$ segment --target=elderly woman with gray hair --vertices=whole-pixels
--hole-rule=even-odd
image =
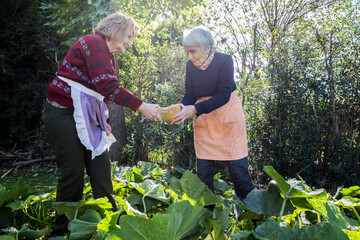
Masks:
[[[216,161],[226,161],[230,177],[234,185],[236,194],[241,200],[245,198],[250,191],[254,188],[248,168],[249,167],[245,119],[241,103],[235,92],[236,88],[234,76],[233,58],[229,55],[215,51],[214,40],[210,32],[200,27],[184,31],[183,42],[188,60],[186,67],[185,94],[180,104],[182,108],[180,112],[174,116],[172,123],[179,124],[193,116],[194,140],[195,150],[197,159],[196,164],[197,176],[214,192],[214,185],[213,180],[216,168]]]
[[[113,189],[111,177],[111,167],[108,149],[115,140],[112,136],[107,105],[108,101],[121,105],[140,112],[146,117],[152,120],[160,121],[161,117],[156,109],[157,105],[146,103],[121,86],[115,74],[116,61],[114,55],[118,53],[123,54],[130,45],[139,28],[133,18],[119,13],[114,13],[101,20],[94,29],[94,34],[84,36],[77,40],[70,48],[56,74],[55,78],[49,86],[43,113],[43,119],[56,159],[61,174],[57,188],[56,201],[76,202],[82,200],[84,183],[84,168],[89,176],[94,198],[107,197],[115,210],[118,209],[113,195]],[[65,215],[57,215],[52,225],[52,236],[61,235],[67,232],[68,220]]]

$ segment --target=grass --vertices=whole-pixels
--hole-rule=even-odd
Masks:
[[[41,164],[33,164],[35,165],[26,166],[16,169],[17,168],[4,167],[0,168],[0,184],[8,188],[14,184],[19,178],[26,183],[38,193],[46,193],[51,191],[56,188],[58,179],[60,175],[59,170],[55,167],[45,166]],[[10,172],[7,174],[5,173]]]

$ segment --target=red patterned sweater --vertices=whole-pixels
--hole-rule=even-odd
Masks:
[[[57,73],[58,76],[62,76],[77,82],[99,93],[105,97],[105,102],[112,101],[120,105],[128,107],[134,111],[136,111],[142,103],[143,101],[122,87],[115,75],[115,58],[109,49],[104,38],[101,35],[96,34],[92,35],[86,35],[75,42],[70,48]],[[56,77],[49,86],[49,89],[46,97],[51,101],[53,101],[69,109],[74,109],[71,94],[71,89],[67,83]]]

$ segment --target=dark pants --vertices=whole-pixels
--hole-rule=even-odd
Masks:
[[[54,107],[46,102],[43,113],[43,120],[53,149],[55,154],[58,167],[61,175],[57,187],[56,201],[67,201],[76,202],[82,200],[84,184],[84,168],[90,179],[90,183],[92,188],[94,199],[98,198],[107,197],[113,206],[113,210],[116,210],[116,204],[113,195],[113,189],[111,177],[111,164],[109,155],[107,151],[91,160],[91,152],[82,145],[78,137],[73,116],[73,110]],[[66,231],[68,222],[64,215],[57,215],[52,227],[54,232],[59,232]]]
[[[234,185],[234,189],[239,199],[242,200],[246,197],[249,192],[254,189],[254,186],[248,169],[249,165],[248,158],[246,157],[242,159],[230,161],[226,161],[230,177]],[[211,160],[197,159],[196,166],[197,175],[204,184],[208,186],[208,188],[214,191],[214,181],[213,181],[216,169],[216,162],[218,161]]]

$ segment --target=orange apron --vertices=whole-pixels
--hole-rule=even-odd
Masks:
[[[225,161],[241,159],[248,156],[247,141],[246,124],[241,102],[235,92],[233,92],[228,103],[217,109],[207,114],[203,114],[198,117],[194,115],[193,125],[194,129],[194,141],[196,156],[197,158],[209,160],[218,160]],[[203,101],[212,97],[204,97],[198,99],[196,103]]]

